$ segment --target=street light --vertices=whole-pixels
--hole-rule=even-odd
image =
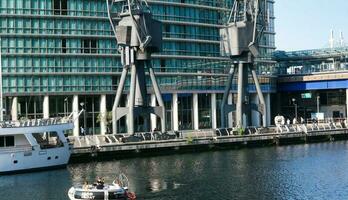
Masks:
[[[297,106],[296,99],[294,98],[292,98],[292,101],[294,105],[295,109],[295,117],[297,121]]]
[[[68,98],[67,96],[64,100],[64,114],[66,118],[67,114],[67,109],[68,111],[67,106],[68,108],[67,104]]]

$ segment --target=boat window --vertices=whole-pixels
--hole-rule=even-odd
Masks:
[[[0,147],[11,147],[15,146],[14,137],[15,136],[0,136]]]
[[[116,191],[112,192],[108,192],[108,195],[109,199],[127,199],[125,195],[125,193],[121,193]]]
[[[33,133],[33,137],[35,138],[37,142],[40,146],[41,149],[55,148],[64,146],[63,142],[60,139],[57,133],[58,132],[44,132],[42,133]]]
[[[0,147],[4,147],[5,145],[5,140],[4,136],[0,136]]]

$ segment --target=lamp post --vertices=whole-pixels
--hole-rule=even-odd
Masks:
[[[67,96],[64,100],[64,115],[66,118],[67,114],[67,109],[68,111],[67,107],[67,104],[68,98]]]
[[[295,117],[297,121],[297,116],[298,118],[297,113],[297,106],[296,99],[294,98],[292,98],[292,101],[294,105],[295,109]]]

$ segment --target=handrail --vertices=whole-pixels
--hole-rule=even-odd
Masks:
[[[41,126],[56,125],[60,124],[73,123],[73,120],[68,118],[64,118],[58,117],[57,118],[39,119],[20,120],[18,121],[6,121],[0,122],[0,127],[3,128],[11,128],[28,127]]]

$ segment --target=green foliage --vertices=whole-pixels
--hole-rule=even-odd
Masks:
[[[241,127],[239,128],[238,129],[238,135],[243,135],[245,131],[246,130],[242,127]]]
[[[111,112],[107,112],[106,115],[106,124],[108,125],[112,123],[112,112],[110,111]],[[101,122],[102,118],[102,113],[99,113],[97,117],[97,122]]]
[[[192,144],[193,143],[193,139],[191,135],[190,134],[187,138],[187,142],[188,144]]]

